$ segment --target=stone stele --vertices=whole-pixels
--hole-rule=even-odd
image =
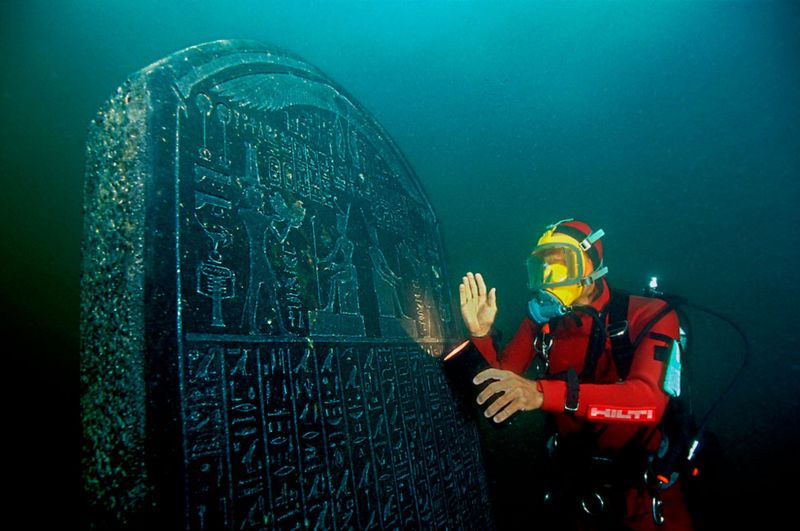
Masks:
[[[492,528],[477,427],[464,419],[442,374],[439,358],[454,322],[437,219],[415,174],[387,133],[350,95],[315,68],[294,55],[253,42],[220,41],[187,48],[132,75],[93,119],[88,136],[82,259],[81,374],[84,441],[83,474],[89,525],[98,528],[157,526],[161,529],[301,529]]]

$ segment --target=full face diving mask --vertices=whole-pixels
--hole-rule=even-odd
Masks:
[[[608,270],[601,263],[599,268],[593,270],[592,263],[588,261],[585,252],[605,233],[601,230],[595,231],[579,241],[569,235],[556,231],[559,223],[548,228],[526,261],[529,288],[534,292],[534,296],[528,303],[529,314],[538,324],[543,324],[553,318],[569,313],[574,302],[581,296],[585,287],[606,274]]]

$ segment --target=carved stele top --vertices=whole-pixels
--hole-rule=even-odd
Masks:
[[[162,527],[200,529],[458,527],[490,528],[487,493],[475,429],[460,416],[436,362],[453,324],[443,251],[436,218],[412,169],[384,130],[352,97],[318,70],[293,55],[252,42],[220,41],[185,49],[136,73],[119,89],[90,125],[87,155],[82,281],[82,401],[84,428],[84,482],[88,493],[90,522],[98,528],[158,524]]]

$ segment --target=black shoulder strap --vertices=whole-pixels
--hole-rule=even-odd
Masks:
[[[581,381],[589,381],[594,377],[599,359],[605,350],[606,341],[610,333],[617,331],[616,324],[620,314],[622,320],[626,319],[627,313],[628,297],[626,293],[609,290],[610,300],[599,313],[593,306],[581,306],[578,310],[591,317],[592,322],[583,368],[580,374]],[[615,351],[614,344],[612,339],[612,355]]]
[[[644,338],[649,334],[650,336],[663,341],[669,342],[673,340],[671,337],[656,333],[650,333],[650,331],[661,319],[674,310],[673,306],[664,300],[665,305],[647,324],[634,341],[632,347],[634,352],[639,346]]]
[[[634,353],[646,335],[660,319],[673,310],[669,304],[654,316],[635,340],[631,342],[628,319],[627,321],[631,294],[624,290],[610,290],[610,297],[609,302],[603,312],[598,312],[590,307],[580,309],[593,316],[593,323],[583,369],[580,374],[581,382],[590,379],[594,375],[599,357],[603,352],[606,336],[610,339],[612,356],[620,379],[625,380],[629,374],[632,365]],[[604,334],[602,329],[598,330],[596,325],[604,321],[608,315],[607,326]],[[550,376],[555,379],[564,379],[565,373]]]
[[[612,291],[609,306],[609,318],[608,333],[611,340],[612,354],[620,379],[626,379],[630,371],[634,354],[642,341],[659,321],[673,310],[672,305],[665,301],[665,306],[651,318],[636,338],[631,342],[627,318],[630,301],[630,293]]]
[[[630,371],[633,359],[634,349],[630,338],[628,322],[627,320],[630,301],[630,294],[626,292],[617,290],[611,290],[610,293],[608,326],[608,333],[611,343],[612,354],[617,371],[620,379],[626,379]]]
[[[581,381],[591,380],[595,374],[598,361],[605,348],[606,340],[606,330],[605,317],[607,313],[607,307],[600,312],[590,306],[580,307],[581,312],[585,313],[591,317],[591,326],[583,368],[580,374]]]

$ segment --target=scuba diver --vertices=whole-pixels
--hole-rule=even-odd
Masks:
[[[459,287],[461,313],[475,348],[491,367],[476,374],[472,383],[482,387],[476,402],[485,407],[484,415],[494,423],[502,423],[519,411],[541,410],[548,413],[552,434],[547,444],[551,479],[544,500],[553,529],[692,529],[693,525],[673,463],[664,469],[666,456],[686,449],[690,437],[668,437],[665,423],[680,391],[681,329],[677,311],[665,300],[612,291],[605,277],[608,271],[603,262],[602,230],[593,231],[584,221],[564,220],[548,227],[527,259],[529,286],[534,294],[528,305],[528,313],[501,355],[497,353],[491,334],[497,311],[496,288],[488,289],[481,273],[467,273]],[[535,381],[522,376],[535,359],[540,360],[543,374]],[[549,529],[544,522],[529,522],[529,527]]]

